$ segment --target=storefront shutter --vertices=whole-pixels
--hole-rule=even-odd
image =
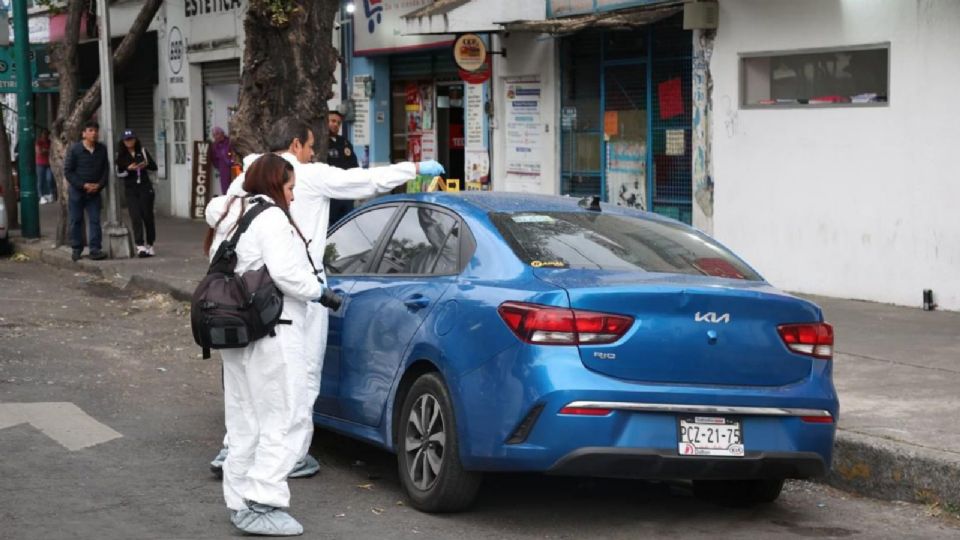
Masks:
[[[202,77],[202,81],[203,85],[239,84],[241,71],[239,58],[221,61],[201,63]]]
[[[428,53],[400,55],[395,55],[390,58],[391,80],[429,78],[437,78],[458,77],[457,69],[449,49],[444,49]]]
[[[132,86],[126,85],[124,89],[124,109],[126,125],[121,127],[121,131],[126,128],[132,129],[140,140],[142,145],[154,156],[156,157],[154,131],[154,85]]]

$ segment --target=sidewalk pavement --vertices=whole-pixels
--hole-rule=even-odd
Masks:
[[[836,486],[872,497],[937,504],[954,513],[960,512],[960,331],[960,312],[925,312],[920,309],[822,297],[810,297],[824,309],[826,320],[834,325],[836,337],[834,364],[836,386],[842,403],[832,471],[826,481]],[[96,273],[120,287],[132,287],[170,294],[178,300],[188,301],[207,266],[201,246],[206,224],[200,221],[157,216],[156,258],[92,261],[85,257],[76,263],[71,261],[68,247],[53,248],[51,239],[56,222],[56,204],[41,207],[42,232],[47,236],[40,240],[23,240],[15,230],[13,238],[20,252],[53,265]]]

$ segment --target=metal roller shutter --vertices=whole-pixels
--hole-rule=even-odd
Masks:
[[[156,157],[154,130],[154,85],[145,86],[124,86],[124,108],[126,124],[119,129],[129,128],[133,130],[143,145],[152,155]]]
[[[458,77],[458,72],[449,49],[438,50],[430,53],[392,56],[390,60],[391,80],[408,79]]]
[[[241,70],[239,58],[227,60],[202,63],[201,65],[203,85],[239,84]]]

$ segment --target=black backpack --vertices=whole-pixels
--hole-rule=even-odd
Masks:
[[[222,242],[213,258],[206,276],[200,283],[193,294],[191,306],[191,325],[195,341],[203,350],[203,359],[210,359],[210,349],[242,348],[268,335],[275,336],[274,327],[279,323],[283,307],[283,295],[273,282],[266,267],[246,272],[240,276],[235,275],[237,260],[236,248],[238,240],[257,216],[274,205],[258,199],[257,204],[242,216],[232,237]]]

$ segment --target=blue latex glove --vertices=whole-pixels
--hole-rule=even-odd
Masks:
[[[427,161],[422,161],[417,164],[419,173],[420,175],[437,176],[445,175],[445,169],[440,163],[434,160],[425,160]]]

